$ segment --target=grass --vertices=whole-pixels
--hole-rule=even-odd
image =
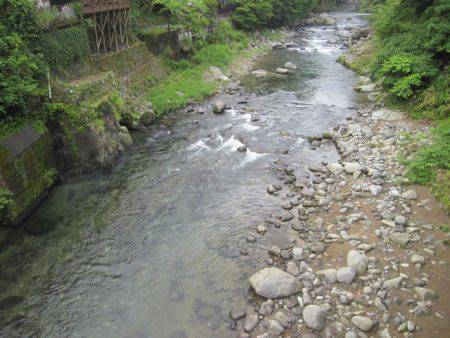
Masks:
[[[198,101],[211,94],[215,91],[218,85],[217,83],[206,82],[203,78],[204,67],[200,66],[196,66],[182,71],[175,71],[170,75],[155,86],[152,87],[149,91],[148,98],[152,104],[157,115],[160,116],[170,111],[186,105],[191,100]]]
[[[407,167],[406,171],[406,175],[410,182],[425,185],[430,185],[432,192],[441,203],[446,211],[450,211],[450,118],[442,121],[433,129],[432,136],[432,143],[421,147],[414,155],[413,159],[406,162]]]

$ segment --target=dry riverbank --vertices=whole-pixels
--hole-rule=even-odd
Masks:
[[[267,252],[267,267],[250,277],[250,285],[254,292],[247,309],[231,310],[230,315],[241,337],[347,337],[445,337],[450,327],[447,318],[450,312],[448,284],[450,278],[448,242],[448,217],[425,187],[405,185],[404,166],[398,160],[400,155],[408,156],[413,147],[408,136],[429,130],[426,124],[411,120],[401,112],[386,109],[375,103],[374,85],[366,84],[368,103],[358,107],[357,116],[347,118],[347,123],[336,126],[330,131],[309,139],[311,149],[319,151],[321,147],[334,143],[340,155],[340,161],[334,163],[326,162],[310,167],[308,179],[300,179],[294,175],[292,165],[281,160],[276,162],[279,180],[268,186],[267,190],[280,211],[257,226],[254,233],[247,236],[248,243],[257,242],[267,235],[284,238],[288,233],[289,241],[273,243]]]

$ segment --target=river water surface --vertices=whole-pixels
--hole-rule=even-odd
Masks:
[[[232,107],[222,115],[181,111],[167,116],[164,128],[159,125],[135,137],[135,145],[111,171],[74,178],[52,189],[50,195],[25,223],[25,230],[41,225],[52,229],[40,235],[31,235],[20,230],[1,235],[6,243],[0,250],[1,275],[0,280],[0,337],[231,337],[228,309],[236,305],[244,308],[249,298],[248,276],[264,266],[269,243],[286,242],[290,238],[273,238],[270,232],[254,243],[246,243],[246,234],[255,232],[256,226],[281,209],[266,192],[267,185],[276,181],[280,163],[291,166],[297,176],[307,178],[308,165],[339,159],[333,146],[311,149],[306,137],[318,135],[354,114],[358,98],[353,90],[357,76],[334,60],[344,50],[339,38],[349,34],[349,30],[363,24],[363,18],[353,13],[333,13],[339,19],[336,27],[299,28],[293,48],[275,50],[260,59],[254,68],[272,71],[290,61],[300,68],[286,76],[271,75],[261,78],[249,75],[241,80],[249,92],[221,97]],[[249,148],[244,154],[235,150],[243,143]],[[203,104],[210,107],[211,101]]]

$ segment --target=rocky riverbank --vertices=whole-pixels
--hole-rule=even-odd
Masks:
[[[268,248],[266,260],[268,267],[257,272],[249,278],[251,293],[248,308],[231,310],[231,328],[237,329],[237,337],[347,337],[444,337],[449,328],[447,317],[450,312],[450,296],[447,288],[450,277],[448,243],[448,218],[425,187],[405,185],[404,166],[398,160],[400,156],[408,156],[411,150],[410,135],[428,131],[428,125],[410,120],[401,112],[387,109],[375,102],[376,86],[369,83],[367,78],[361,76],[362,85],[357,88],[368,96],[368,103],[359,107],[356,116],[347,118],[347,122],[309,140],[311,149],[319,151],[322,146],[334,144],[340,155],[340,161],[309,167],[310,174],[307,179],[296,177],[290,164],[277,159],[278,180],[266,187],[280,211],[264,221],[246,238],[249,243],[256,243],[269,233],[286,232],[290,235],[290,241]]]

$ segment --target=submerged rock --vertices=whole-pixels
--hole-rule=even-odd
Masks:
[[[249,278],[250,284],[258,295],[263,297],[272,299],[286,297],[301,292],[302,285],[298,279],[280,269],[273,267],[270,268],[266,268],[256,273]]]
[[[288,74],[290,71],[288,69],[284,68],[278,68],[274,71],[278,74]]]
[[[284,68],[288,69],[295,70],[298,68],[297,65],[296,65],[291,62],[287,62],[284,66]]]

